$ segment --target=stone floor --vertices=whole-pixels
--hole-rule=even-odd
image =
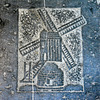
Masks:
[[[56,8],[68,8],[66,7],[72,8],[81,7],[82,11],[82,16],[83,14],[87,21],[87,26],[86,24],[83,28],[82,37],[83,35],[83,54],[84,64],[83,62],[84,70],[84,75],[83,73],[84,81],[84,85],[85,91],[81,93],[35,93],[34,95],[34,99],[33,99],[32,95],[33,97],[32,93],[17,93],[16,89],[17,87],[17,70],[18,62],[17,64],[18,58],[17,53],[18,33],[18,8],[32,8],[43,7],[44,5],[43,0],[0,0],[0,100],[95,100],[100,100],[100,4],[99,0],[46,0],[45,5],[47,6],[45,7]]]

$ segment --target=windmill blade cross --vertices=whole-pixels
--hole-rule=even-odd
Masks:
[[[82,16],[79,17],[75,19],[70,22],[63,25],[57,29],[55,25],[51,19],[46,9],[38,9],[37,11],[45,26],[50,33],[51,31],[54,32],[58,32],[60,36],[64,35],[69,32],[77,28],[86,24],[86,21],[84,17]],[[23,56],[31,52],[40,47],[40,40],[38,39],[20,48],[19,50],[22,55]],[[76,65],[75,62],[70,53],[64,44],[63,42],[62,47],[62,53],[64,54],[66,61],[68,64],[69,66],[70,64],[70,68],[74,67]]]
[[[38,12],[40,16],[44,23],[44,24],[48,30],[48,31],[52,31],[53,29],[53,32],[56,32],[57,30],[54,23],[52,21],[48,13],[45,9],[43,10],[39,9]],[[72,57],[72,56],[64,44],[63,42],[62,44],[62,53],[63,53],[66,60],[67,63],[68,61],[68,65],[70,65],[69,69],[74,68],[72,67],[76,66],[76,64],[73,58]],[[69,24],[67,25],[67,24],[64,26],[60,26],[62,27],[58,28],[58,33],[61,35],[59,36],[63,35],[61,34],[64,30],[65,34],[67,32],[63,29],[66,29],[67,26],[68,28],[71,26],[71,28],[73,24],[75,24],[75,21],[77,22],[81,20],[82,18],[83,20],[83,17],[79,17],[81,18],[77,18],[76,20],[75,19],[73,23],[72,21],[70,25]],[[77,26],[73,27],[75,28]],[[69,30],[71,31],[72,29]],[[46,15],[45,16],[45,14],[46,14]]]

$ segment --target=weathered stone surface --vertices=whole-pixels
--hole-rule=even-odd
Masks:
[[[82,13],[83,14],[87,21],[87,25],[84,26],[83,29],[82,35],[83,39],[83,65],[84,89],[84,92],[78,93],[58,93],[60,92],[54,93],[35,93],[34,95],[34,99],[37,100],[65,100],[72,100],[70,99],[77,100],[99,100],[100,98],[100,51],[100,5],[99,0],[50,0],[45,0],[45,3],[46,7],[55,8],[72,8],[81,7]],[[0,0],[0,84],[1,82],[0,89],[0,100],[32,100],[32,93],[18,93],[17,90],[17,78],[18,58],[17,54],[18,46],[18,9],[21,8],[37,8],[42,7],[44,6],[43,1],[44,0]],[[9,89],[5,89],[6,85],[7,87],[9,85],[13,86]],[[8,72],[9,67],[10,65],[10,69]]]

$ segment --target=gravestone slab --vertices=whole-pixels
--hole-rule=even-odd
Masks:
[[[83,56],[82,35],[82,26],[86,25],[86,23],[87,23],[85,19],[81,14],[81,8],[38,8],[36,9],[19,9],[19,22],[18,27],[19,25],[18,40],[18,91],[22,91],[20,90],[26,91],[29,89],[25,90],[23,89],[25,85],[26,86],[30,85],[34,87],[35,89],[31,91],[39,92],[37,91],[48,92],[56,91],[67,92],[78,92],[76,91],[84,92],[84,88],[83,69]],[[46,72],[43,71],[45,70]]]
[[[100,39],[100,4],[99,0],[0,0],[0,100],[99,100],[100,98]]]

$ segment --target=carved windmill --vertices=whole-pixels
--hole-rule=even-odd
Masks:
[[[75,29],[86,24],[86,21],[84,17],[82,16],[79,17],[66,24],[61,26],[62,27],[56,28],[56,27],[52,20],[51,19],[47,11],[45,10],[47,9],[38,9],[37,11],[44,24],[47,29],[47,33],[46,31],[43,31],[41,34],[43,35],[40,35],[40,39],[38,39],[20,48],[19,50],[22,55],[23,56],[31,52],[40,47],[41,57],[40,56],[40,61],[36,63],[36,65],[31,68],[30,68],[29,72],[27,72],[24,76],[24,78],[20,81],[24,81],[28,76],[28,81],[32,81],[30,79],[30,74],[33,73],[33,78],[35,78],[35,77],[38,73],[46,61],[62,61],[61,56],[63,54],[65,58],[65,60],[64,60],[66,64],[69,69],[69,70],[74,67],[76,66],[76,64],[71,54],[63,42],[62,36],[65,34],[66,34],[74,29]],[[52,43],[49,41],[53,41],[53,45],[49,44]],[[57,54],[57,53],[60,49],[60,53]],[[59,41],[59,45],[57,46],[56,42],[57,44]],[[59,57],[56,55],[60,55],[60,57]],[[51,45],[51,47],[48,46]],[[49,47],[49,52],[48,50]],[[55,56],[53,55],[56,54]],[[58,59],[55,58],[60,58]],[[43,36],[44,33],[44,37]],[[42,39],[44,38],[44,40]],[[56,44],[56,48],[55,46]],[[44,50],[45,49],[47,50]]]

